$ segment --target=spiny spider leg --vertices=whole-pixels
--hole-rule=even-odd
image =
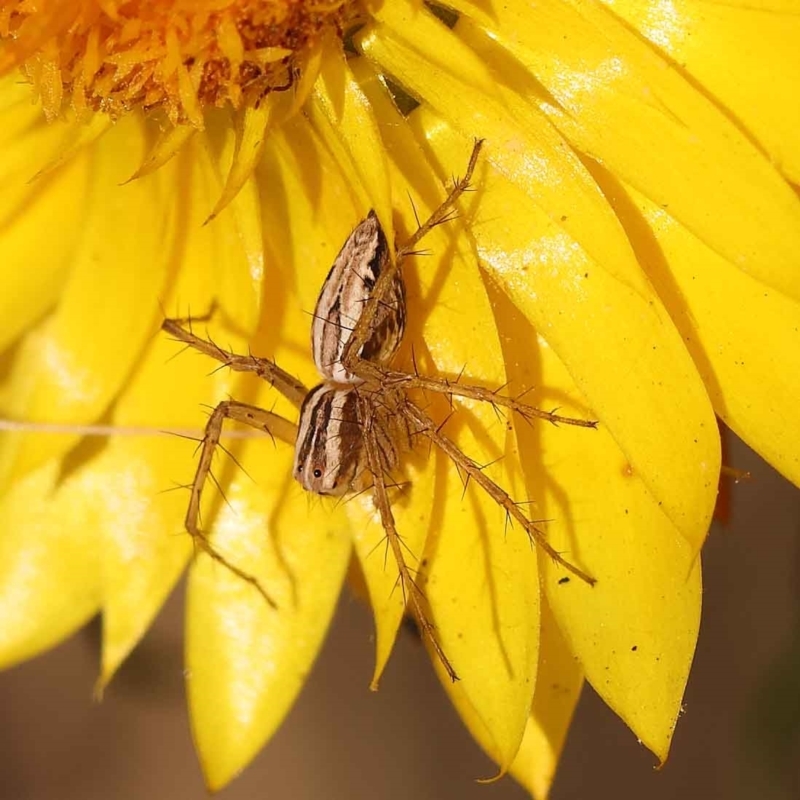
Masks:
[[[555,424],[564,424],[595,429],[598,425],[597,421],[568,417],[542,410],[536,407],[521,402],[515,398],[505,396],[484,387],[457,382],[444,378],[434,378],[414,374],[384,370],[378,365],[373,366],[381,371],[383,379],[390,386],[406,389],[419,389],[448,395],[468,398],[508,408],[524,416],[540,418]]]
[[[596,580],[566,560],[550,545],[545,536],[521,510],[519,505],[497,484],[487,476],[477,464],[460,450],[456,444],[440,432],[433,420],[419,408],[409,401],[404,406],[403,411],[414,425],[439,448],[461,469],[473,480],[512,517],[521,524],[532,541],[553,559],[557,563],[590,585],[594,585]]]
[[[397,530],[387,491],[381,463],[378,438],[375,427],[372,404],[367,400],[360,400],[359,405],[359,412],[363,420],[364,444],[367,462],[373,481],[373,495],[387,539],[397,565],[401,585],[405,599],[410,600],[412,610],[422,632],[428,639],[452,681],[458,680],[458,676],[438,640],[435,629],[424,608],[425,599],[422,591],[417,584],[405,560],[401,538]]]
[[[291,422],[271,412],[243,403],[229,400],[220,402],[213,411],[206,425],[205,432],[202,442],[202,449],[195,476],[191,488],[191,497],[185,520],[185,527],[195,543],[209,556],[244,581],[252,585],[264,598],[270,606],[277,609],[277,605],[255,576],[244,571],[230,562],[214,548],[205,533],[200,530],[199,522],[201,501],[204,486],[211,473],[211,464],[215,449],[218,445],[224,420],[229,419],[243,423],[251,427],[293,444],[297,430]]]
[[[182,325],[189,324],[198,318],[191,320],[165,319],[161,328],[176,339],[217,360],[235,371],[254,373],[273,386],[299,409],[308,392],[307,388],[297,379],[267,359],[251,355],[241,355],[221,348],[212,341],[201,338]]]
[[[359,355],[367,341],[371,338],[374,332],[374,323],[378,310],[392,290],[396,274],[404,258],[412,253],[415,245],[436,226],[446,220],[449,213],[462,194],[468,189],[484,140],[476,140],[472,151],[467,169],[463,177],[456,181],[449,194],[440,205],[405,243],[398,249],[394,260],[389,259],[380,275],[345,347],[341,359],[342,365],[352,373],[366,378],[375,377],[372,368],[376,364],[363,360]]]
[[[454,182],[453,188],[445,199],[432,213],[429,217],[405,243],[398,249],[396,261],[401,262],[405,257],[413,252],[416,245],[437,225],[447,220],[455,204],[468,188],[483,145],[483,140],[476,140],[464,176]]]

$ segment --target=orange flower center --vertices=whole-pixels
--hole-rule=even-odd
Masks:
[[[328,31],[342,37],[360,18],[361,2],[354,0],[71,0],[0,0],[0,73],[18,64],[36,88],[48,119],[60,115],[66,102],[80,114],[96,110],[117,117],[137,107],[163,109],[173,123],[189,122],[201,128],[203,107],[254,103],[269,92],[288,89],[300,73],[307,53]]]

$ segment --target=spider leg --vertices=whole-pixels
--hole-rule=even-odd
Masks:
[[[405,558],[402,541],[397,529],[389,500],[380,457],[380,446],[373,422],[372,412],[368,402],[361,401],[360,408],[364,416],[364,444],[368,466],[373,478],[373,496],[380,515],[388,544],[391,550],[399,572],[399,580],[406,602],[410,602],[410,606],[422,632],[429,640],[436,654],[452,681],[458,680],[458,676],[438,640],[434,626],[425,610],[426,601],[423,593],[413,576]]]
[[[466,172],[463,177],[454,181],[454,185],[447,197],[431,214],[426,221],[419,226],[417,230],[397,251],[396,261],[399,265],[405,257],[413,252],[416,245],[436,226],[451,219],[451,213],[456,203],[461,196],[469,187],[484,140],[475,140]]]
[[[370,339],[375,331],[375,321],[379,309],[386,300],[392,290],[396,275],[404,258],[412,254],[416,245],[436,226],[447,221],[455,203],[468,188],[484,141],[476,139],[465,175],[457,181],[445,199],[418,228],[416,232],[398,249],[394,260],[388,262],[374,286],[370,296],[357,320],[352,333],[341,357],[341,362],[347,370],[366,379],[372,377],[370,368],[375,364],[364,360],[359,355],[366,342]]]
[[[252,355],[237,354],[222,348],[212,341],[196,335],[191,329],[191,323],[199,318],[192,319],[164,319],[161,328],[175,339],[217,360],[234,371],[254,373],[272,385],[291,402],[299,408],[308,392],[307,388],[293,376],[283,370],[270,360]]]
[[[549,543],[544,534],[522,511],[519,504],[514,501],[507,492],[484,473],[480,466],[468,456],[451,440],[440,432],[433,420],[410,401],[404,406],[404,412],[418,429],[447,455],[470,479],[474,481],[500,506],[504,509],[507,515],[520,523],[533,543],[539,547],[555,562],[591,586],[596,583],[596,579],[563,558]]]
[[[502,395],[498,392],[477,385],[465,384],[445,378],[434,378],[415,374],[382,370],[379,365],[375,365],[382,373],[382,379],[389,386],[400,386],[404,389],[418,389],[452,396],[463,397],[511,409],[527,419],[534,417],[556,424],[565,424],[596,429],[598,421],[563,416],[551,411],[546,411],[522,402],[517,398]]]
[[[200,457],[190,493],[190,500],[185,520],[185,527],[197,547],[241,579],[254,587],[273,608],[277,607],[275,602],[256,577],[233,564],[214,547],[207,536],[200,528],[200,510],[202,495],[206,482],[210,477],[214,480],[211,470],[212,458],[218,445],[224,421],[228,419],[237,421],[293,444],[295,426],[287,420],[271,412],[247,404],[234,401],[222,401],[215,407],[206,425]]]

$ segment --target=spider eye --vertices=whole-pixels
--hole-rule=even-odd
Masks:
[[[313,474],[315,478],[320,478],[322,475],[322,471],[318,468],[313,471]]]

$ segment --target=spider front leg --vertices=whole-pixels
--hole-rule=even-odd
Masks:
[[[414,252],[416,245],[436,226],[449,220],[454,206],[469,187],[484,140],[476,140],[464,176],[456,181],[447,197],[397,250],[395,260],[391,259],[383,232],[373,212],[358,227],[336,260],[345,263],[363,287],[359,292],[348,291],[349,287],[338,276],[336,263],[325,284],[338,287],[337,301],[348,300],[348,313],[335,321],[328,312],[324,288],[315,317],[323,319],[325,325],[339,328],[327,331],[327,337],[315,336],[320,342],[326,338],[336,345],[336,352],[331,351],[330,363],[341,364],[343,374],[365,380],[375,379],[375,364],[389,361],[399,345],[405,326],[405,291],[399,270],[403,260]],[[349,246],[361,228],[374,241],[359,249]],[[324,369],[327,363],[314,353],[319,368]]]
[[[200,509],[203,490],[209,476],[216,482],[211,469],[211,463],[221,435],[223,424],[226,419],[237,421],[294,445],[296,430],[292,423],[276,414],[245,403],[229,400],[220,402],[215,408],[206,424],[200,458],[191,488],[191,496],[185,520],[185,527],[196,545],[209,556],[241,579],[254,587],[273,608],[277,608],[276,603],[264,588],[256,577],[234,565],[216,550],[200,527]]]
[[[272,385],[299,409],[308,391],[301,382],[269,360],[252,355],[242,355],[223,349],[211,340],[197,336],[191,329],[192,322],[203,318],[165,319],[162,324],[162,329],[178,341],[221,362],[234,371],[255,373],[259,377]]]
[[[422,632],[427,637],[439,659],[452,681],[458,680],[458,676],[438,640],[434,626],[425,610],[425,597],[413,576],[406,562],[401,538],[397,530],[387,491],[380,454],[380,445],[372,407],[369,400],[363,400],[358,404],[363,430],[363,442],[367,460],[367,464],[373,480],[373,496],[381,518],[381,522],[398,569],[400,585],[406,601],[410,601],[412,610]]]
[[[507,515],[521,523],[532,543],[539,547],[555,562],[591,586],[596,583],[596,579],[566,560],[550,545],[542,531],[537,528],[533,521],[527,518],[518,505],[502,488],[485,474],[479,465],[465,454],[460,449],[452,440],[440,433],[434,421],[415,405],[409,401],[404,405],[403,412],[414,426],[444,453],[506,511]]]

